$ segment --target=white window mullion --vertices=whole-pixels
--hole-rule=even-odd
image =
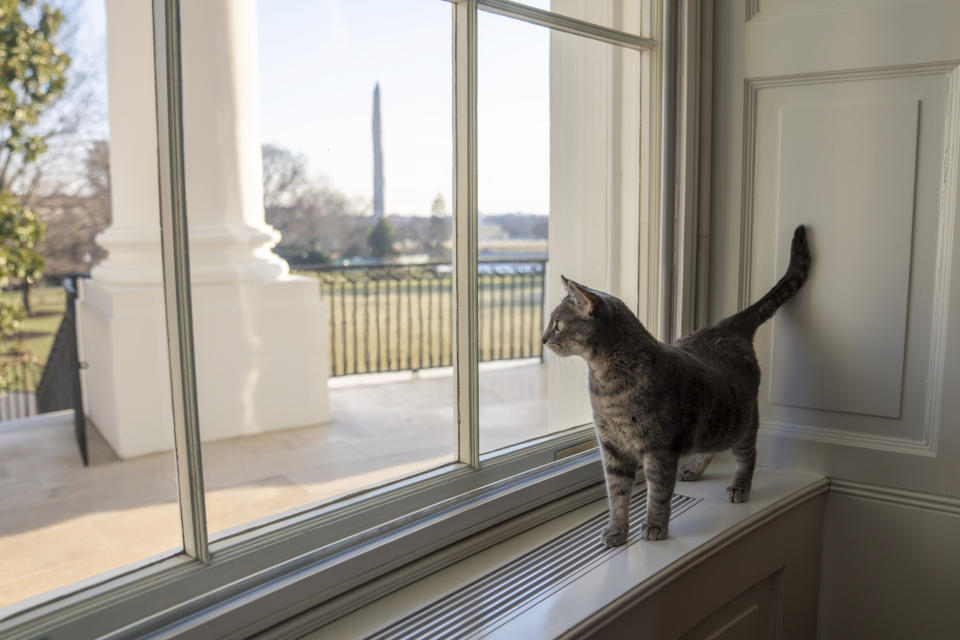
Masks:
[[[179,0],[153,0],[160,202],[160,217],[163,281],[179,497],[184,553],[205,563],[209,562],[195,373],[184,168]]]
[[[554,31],[568,33],[615,45],[641,50],[653,48],[656,44],[653,39],[631,34],[598,24],[541,9],[512,0],[478,0],[479,6],[487,12],[550,28]],[[602,2],[596,4],[602,6]]]
[[[453,245],[454,333],[453,350],[456,391],[455,410],[458,433],[458,460],[479,469],[478,321],[477,232],[478,227],[477,194],[477,0],[460,0],[454,4],[454,83],[454,241]]]

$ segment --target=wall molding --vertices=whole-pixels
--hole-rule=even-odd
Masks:
[[[757,120],[757,99],[761,86],[754,80],[746,79],[744,89],[743,139],[742,145],[740,248],[740,261],[738,291],[738,309],[742,310],[749,306],[751,294],[752,257],[754,217],[756,144]]]
[[[830,478],[830,492],[873,500],[894,505],[917,508],[956,516],[960,516],[960,498],[928,493],[862,483],[840,479]]]
[[[742,174],[740,236],[740,267],[738,297],[739,310],[751,304],[751,288],[754,218],[756,143],[758,97],[761,90],[789,86],[820,84],[910,76],[941,75],[947,76],[948,86],[948,122],[957,120],[958,98],[957,74],[960,69],[960,61],[904,65],[864,69],[837,70],[744,79]],[[947,155],[945,165],[956,167],[959,148],[949,140],[946,151]],[[954,182],[954,199],[957,190]],[[941,202],[941,214],[943,214],[943,202]]]
[[[854,432],[776,421],[763,421],[760,426],[761,435],[796,439],[827,444],[871,449],[905,455],[935,457],[936,453],[933,447],[927,442],[879,435]]]
[[[887,436],[848,432],[796,424],[764,422],[764,430],[772,435],[913,455],[936,456],[939,435],[948,326],[949,295],[958,199],[958,180],[960,174],[960,60],[862,69],[838,70],[744,79],[742,173],[738,309],[746,308],[752,300],[751,282],[753,275],[753,265],[756,146],[758,115],[758,99],[761,89],[913,76],[944,76],[947,83],[947,95],[941,189],[938,213],[939,225],[936,255],[929,362],[922,434],[919,440],[892,438]],[[759,5],[757,0],[747,4]]]
[[[931,345],[925,414],[924,437],[935,453],[938,445],[948,328],[949,295],[952,275],[952,261],[954,250],[954,231],[957,212],[957,198],[960,161],[960,65],[955,65],[947,77],[947,93],[944,144],[943,172],[939,206],[939,222],[934,285],[934,297],[931,332]]]

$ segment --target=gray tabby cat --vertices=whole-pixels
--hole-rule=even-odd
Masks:
[[[738,503],[748,500],[755,463],[758,422],[757,397],[761,374],[752,344],[755,330],[800,289],[808,275],[811,259],[805,231],[801,224],[794,233],[788,270],[776,285],[756,303],[711,327],[696,331],[671,346],[657,341],[620,299],[561,277],[568,293],[552,313],[541,341],[560,357],[579,355],[588,363],[590,398],[605,471],[609,505],[609,522],[601,537],[608,547],[623,545],[628,535],[628,505],[638,467],[642,464],[647,484],[647,518],[642,530],[643,539],[656,540],[667,537],[671,501],[681,455],[692,454],[679,473],[680,480],[696,480],[702,475],[713,453],[731,448],[737,465],[733,482],[727,489],[729,500]]]

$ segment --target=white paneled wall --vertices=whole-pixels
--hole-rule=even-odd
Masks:
[[[942,598],[960,601],[960,577],[955,542],[960,536],[960,352],[960,269],[957,195],[960,160],[960,54],[960,6],[957,2],[741,0],[715,2],[710,314],[713,322],[761,296],[783,272],[788,258],[790,235],[795,224],[809,224],[813,259],[811,278],[799,295],[756,335],[756,347],[763,370],[759,464],[824,472],[834,480],[825,523],[820,635],[825,638],[896,638],[918,629],[921,637],[946,637],[958,627],[957,610]]]

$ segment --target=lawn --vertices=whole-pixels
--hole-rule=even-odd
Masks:
[[[32,313],[22,321],[21,331],[10,339],[4,340],[0,352],[0,358],[10,358],[22,353],[32,354],[41,362],[45,362],[65,308],[66,298],[64,289],[60,287],[36,287],[30,293]],[[16,290],[0,294],[5,302],[22,305],[22,294]]]
[[[31,373],[27,375],[16,374],[6,377],[16,387],[21,387],[20,383],[25,378],[28,391],[33,391],[40,372],[48,356],[65,307],[66,299],[65,291],[60,287],[35,287],[30,294],[32,313],[22,321],[21,331],[0,343],[0,366],[11,367],[13,363],[23,360],[25,356],[37,364],[31,366]],[[18,291],[0,292],[4,301],[18,305],[22,305],[22,294]]]
[[[331,350],[331,375],[429,368],[452,365],[452,288],[449,276],[424,278],[402,276],[388,279],[350,281],[328,272],[323,287],[329,320],[328,328]],[[479,277],[479,344],[481,361],[536,357],[540,355],[540,336],[542,320],[542,282],[538,274],[510,275],[484,274]]]

